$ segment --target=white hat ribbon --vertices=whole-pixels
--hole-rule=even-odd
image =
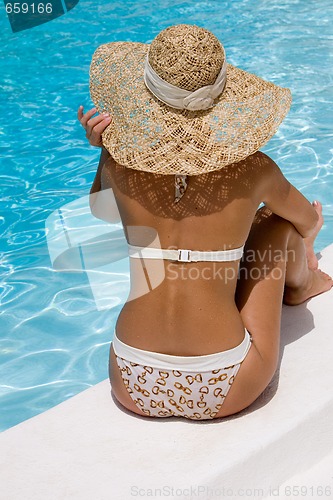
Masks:
[[[227,73],[227,68],[226,57],[225,59],[220,72],[214,84],[202,87],[193,92],[182,89],[171,84],[162,79],[153,69],[148,62],[148,54],[145,62],[144,77],[144,81],[147,87],[153,94],[156,98],[168,105],[177,109],[186,109],[192,111],[205,110],[214,106],[214,101],[222,92],[225,86]]]

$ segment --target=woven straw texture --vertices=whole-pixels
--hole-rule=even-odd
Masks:
[[[90,69],[90,87],[91,97],[98,111],[111,113],[112,121],[102,134],[104,146],[119,164],[133,169],[162,174],[179,174],[196,175],[220,169],[227,165],[241,160],[254,153],[272,137],[288,111],[291,103],[290,91],[228,64],[227,69],[227,82],[223,93],[216,99],[214,108],[204,111],[191,111],[174,109],[156,99],[146,87],[143,79],[145,59],[149,48],[147,44],[128,42],[113,42],[100,46],[94,53]],[[198,37],[188,36],[182,47],[181,37],[185,38],[187,24],[176,27],[182,32],[178,39],[169,35],[170,44],[159,39],[164,31],[151,43],[152,61],[155,70],[169,65],[171,73],[160,75],[174,85],[178,74],[182,81],[183,73],[187,75],[193,70],[194,91],[199,86],[210,84],[221,68],[223,61],[223,50],[214,36],[204,38],[204,46],[208,45],[211,52],[217,48],[219,63],[215,65],[214,59],[206,63],[212,70],[204,72],[208,80],[203,82],[199,64],[193,56],[193,62],[189,55],[195,53],[199,58],[208,49],[191,50],[191,43],[199,47]],[[172,64],[171,54],[181,52],[186,47],[182,60],[179,54],[180,64]],[[155,40],[159,43],[156,57],[154,44]],[[160,58],[161,62],[158,68],[157,63]],[[204,28],[188,27],[200,30]]]
[[[170,27],[163,31],[156,37],[151,45],[149,52],[149,62],[151,66],[162,79],[175,86],[190,91],[194,91],[206,85],[212,85],[215,81],[222,67],[224,60],[224,51],[222,46],[218,39],[210,32],[205,29],[196,26],[180,25]]]

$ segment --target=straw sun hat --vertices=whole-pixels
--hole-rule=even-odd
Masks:
[[[134,169],[159,174],[196,175],[218,170],[229,164],[237,162],[254,153],[272,137],[289,110],[291,99],[290,89],[282,88],[227,63],[224,48],[212,33],[201,27],[189,25],[177,25],[165,29],[149,44],[126,42],[112,42],[100,46],[94,53],[90,69],[90,93],[95,106],[100,113],[108,112],[113,120],[103,133],[102,137],[104,146],[119,164]]]

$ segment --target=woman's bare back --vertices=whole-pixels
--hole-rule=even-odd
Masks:
[[[140,246],[148,246],[155,239],[154,245],[164,248],[179,248],[204,251],[229,249],[242,246],[247,238],[257,209],[262,197],[263,186],[270,159],[259,151],[245,160],[216,172],[190,177],[187,189],[179,203],[174,203],[174,177],[143,172],[124,168],[110,159],[105,164],[101,174],[102,190],[112,187],[129,243]],[[202,355],[229,349],[239,344],[244,339],[244,326],[234,300],[239,265],[239,261],[229,262],[199,262],[185,263],[159,260],[146,262],[145,275],[142,282],[143,273],[141,260],[131,259],[131,286],[133,299],[127,302],[119,315],[116,327],[118,337],[126,343],[142,349],[176,355]],[[147,282],[151,284],[147,294]]]

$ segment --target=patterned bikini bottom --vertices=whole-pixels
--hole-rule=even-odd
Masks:
[[[124,384],[130,396],[138,408],[147,416],[160,417],[180,416],[185,418],[198,420],[214,418],[223,404],[242,362],[245,358],[251,346],[252,338],[249,332],[245,329],[245,337],[241,344],[229,350],[202,356],[174,356],[135,348],[120,341],[115,332],[112,344]]]

